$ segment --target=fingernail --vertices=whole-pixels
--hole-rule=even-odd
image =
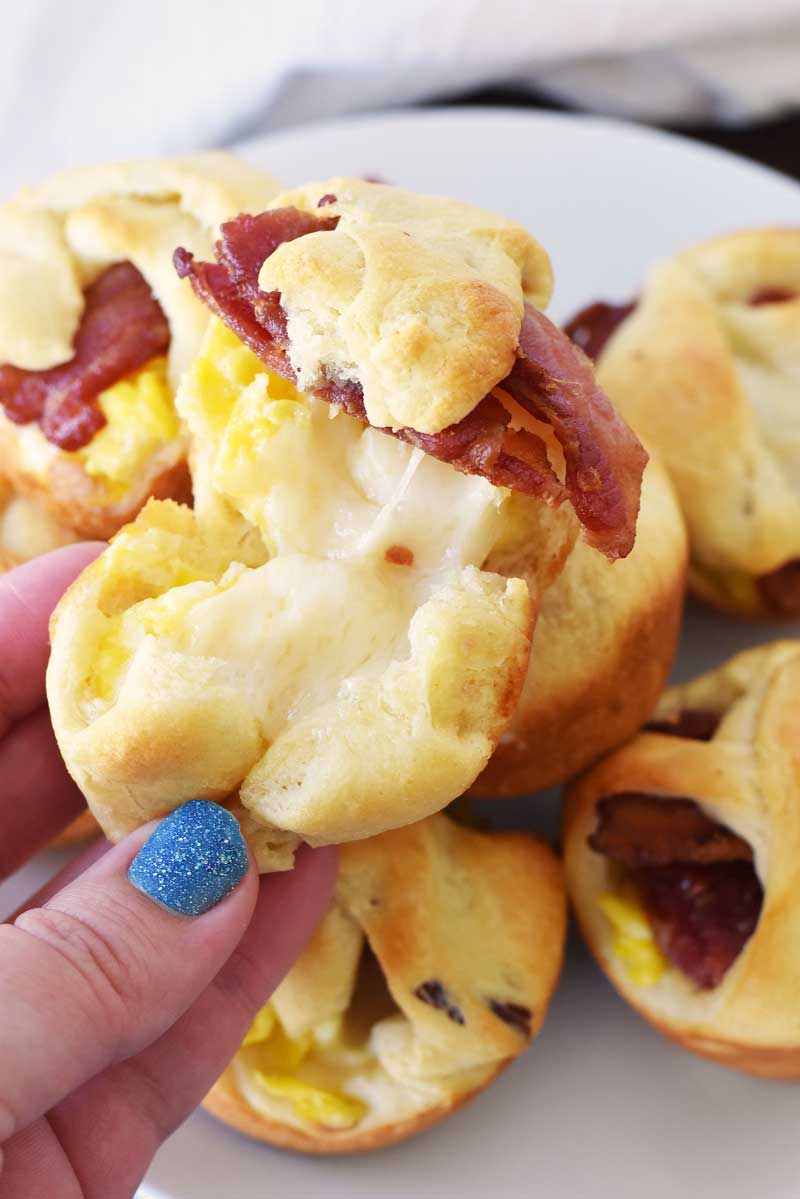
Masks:
[[[189,916],[197,916],[209,911],[233,891],[245,876],[248,866],[247,849],[236,819],[224,807],[207,800],[199,799],[186,802],[163,820],[139,851],[129,867],[128,876],[133,885],[153,900],[172,911]]]

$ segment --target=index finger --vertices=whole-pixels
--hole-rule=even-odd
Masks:
[[[45,701],[45,673],[49,652],[48,625],[51,614],[61,596],[73,580],[104,549],[104,543],[92,542],[70,545],[53,551],[16,568],[0,577],[0,737],[4,736],[13,722],[31,713]]]

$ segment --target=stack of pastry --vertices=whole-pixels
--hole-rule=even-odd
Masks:
[[[204,153],[169,159],[119,164],[61,172],[39,187],[22,189],[15,200],[0,207],[0,572],[77,539],[106,539],[134,517],[151,495],[190,501],[191,483],[186,462],[186,437],[175,412],[174,395],[180,376],[197,351],[209,318],[205,307],[178,281],[171,267],[171,251],[181,239],[199,252],[210,252],[219,222],[245,208],[266,203],[278,189],[271,177],[227,153]],[[87,812],[58,839],[66,844],[93,834],[98,826]]]
[[[571,784],[564,813],[564,847],[569,889],[579,923],[594,955],[622,996],[664,1033],[695,1052],[747,1072],[768,1077],[800,1078],[800,1025],[796,1017],[798,893],[797,817],[800,812],[800,738],[795,706],[800,666],[800,641],[784,640],[745,651],[711,672],[666,692],[644,732]],[[570,335],[596,360],[598,379],[634,426],[660,455],[674,483],[688,530],[690,549],[689,585],[698,598],[727,613],[751,619],[798,619],[800,610],[800,230],[772,228],[738,232],[701,243],[654,267],[632,304],[594,303],[569,322]]]
[[[477,831],[444,812],[458,797],[525,795],[576,776],[635,735],[660,702],[679,632],[688,555],[683,488],[655,426],[629,413],[650,454],[601,389],[587,356],[543,314],[553,286],[548,255],[517,223],[462,203],[339,177],[280,194],[266,177],[220,156],[75,173],[22,196],[11,211],[31,249],[21,268],[34,315],[30,330],[0,329],[0,386],[9,481],[69,526],[65,536],[113,536],[109,546],[68,591],[54,615],[47,693],[61,753],[102,829],[112,840],[200,795],[234,811],[262,872],[291,869],[298,845],[340,844],[341,875],[332,906],[306,951],[260,1015],[206,1105],[224,1120],[261,1139],[311,1152],[351,1152],[399,1141],[443,1118],[484,1087],[538,1035],[561,968],[566,924],[566,884],[554,850],[529,834]],[[637,879],[620,876],[588,806],[572,798],[567,829],[569,876],[580,912],[584,875],[600,861],[610,874],[585,900],[601,921],[625,904],[646,924]],[[680,813],[712,828],[744,881],[753,925],[761,847],[698,793]],[[61,272],[42,316],[39,299],[44,259]]]

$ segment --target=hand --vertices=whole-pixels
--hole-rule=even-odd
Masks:
[[[0,925],[0,1199],[130,1199],[159,1145],[197,1105],[237,1049],[252,1018],[298,955],[325,909],[336,876],[335,851],[303,849],[292,872],[258,878],[234,820],[214,804],[187,804],[159,824],[142,829],[111,849],[103,841],[74,862],[11,922]],[[0,577],[0,881],[63,828],[80,810],[83,800],[66,774],[55,743],[45,703],[44,675],[48,652],[47,622],[58,596],[101,547],[77,544],[55,552]]]

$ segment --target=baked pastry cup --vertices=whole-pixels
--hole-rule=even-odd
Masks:
[[[23,189],[14,200],[0,208],[0,460],[13,485],[45,506],[57,522],[81,537],[106,538],[134,516],[149,496],[191,498],[185,442],[173,405],[179,375],[196,353],[207,322],[207,311],[176,278],[169,259],[175,244],[184,239],[199,252],[210,252],[218,222],[271,197],[278,188],[270,177],[224,152],[63,171],[37,188]]]
[[[534,636],[530,665],[517,707],[487,766],[470,791],[475,796],[496,797],[526,794],[565,782],[604,754],[631,738],[651,714],[666,684],[680,633],[687,564],[687,538],[684,524],[670,480],[656,458],[651,457],[644,474],[635,548],[625,560],[611,563],[578,541],[557,580],[545,591]]]
[[[195,795],[234,803],[263,870],[288,868],[300,838],[313,844],[357,840],[425,818],[464,792],[485,765],[514,709],[527,669],[532,628],[541,595],[562,567],[582,524],[588,537],[612,558],[630,551],[645,453],[596,388],[588,363],[541,313],[526,314],[525,297],[547,297],[550,265],[539,244],[518,226],[482,211],[359,181],[348,182],[352,213],[335,228],[330,216],[334,183],[309,189],[313,214],[288,205],[224,226],[215,265],[177,256],[180,267],[222,317],[211,321],[200,353],[182,382],[176,403],[191,437],[195,508],[152,502],[70,589],[55,614],[47,694],[63,759],[112,840]],[[552,421],[530,420],[542,433],[513,428],[501,399],[483,394],[489,374],[471,385],[482,397],[462,421],[434,433],[372,427],[359,382],[319,371],[316,384],[301,392],[285,346],[285,329],[319,330],[312,348],[337,368],[340,346],[326,321],[337,304],[367,373],[385,359],[391,388],[376,385],[381,404],[396,393],[397,357],[416,350],[407,403],[432,405],[424,426],[456,415],[468,382],[466,349],[474,340],[475,358],[497,339],[495,373],[518,361],[503,385],[536,398]],[[291,274],[306,283],[284,310],[264,288],[262,263],[308,240]],[[441,369],[451,338],[455,345],[451,379]],[[368,312],[372,340],[357,340]]]
[[[691,552],[690,584],[694,592],[718,608],[748,617],[800,617],[800,412],[796,403],[800,380],[800,229],[769,228],[730,234],[697,245],[652,269],[634,306],[597,305],[576,317],[568,328],[583,346],[598,356],[598,379],[623,414],[664,462],[674,482],[689,529]]]
[[[695,1053],[748,1073],[779,1078],[800,1078],[800,1027],[796,1009],[800,978],[800,757],[796,698],[800,681],[800,642],[782,641],[739,654],[719,669],[666,693],[651,728],[588,772],[569,789],[564,816],[564,849],[568,889],[585,939],[609,979],[624,998],[663,1033]]]
[[[344,847],[336,900],[298,962],[255,1021],[241,1050],[207,1097],[203,1106],[233,1128],[269,1143],[309,1153],[357,1153],[405,1140],[442,1120],[483,1090],[539,1033],[561,969],[565,938],[566,904],[560,863],[548,847],[527,834],[479,834],[438,815],[412,826]]]

